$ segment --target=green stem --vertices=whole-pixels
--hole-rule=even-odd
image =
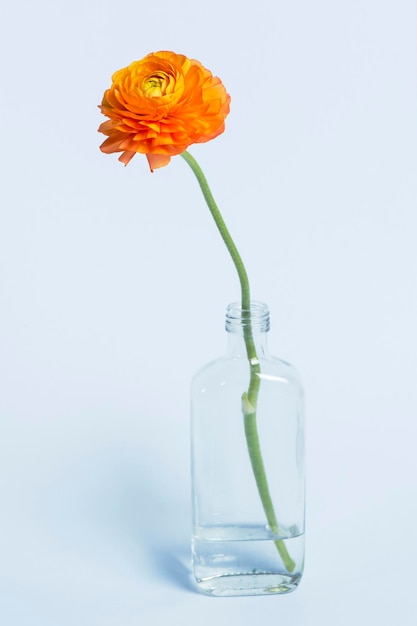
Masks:
[[[275,534],[279,534],[279,527],[271,498],[260,446],[256,418],[258,397],[261,379],[260,374],[260,366],[256,351],[250,320],[244,324],[244,337],[247,355],[250,367],[250,379],[248,389],[242,396],[242,409],[244,417],[245,433],[249,455],[257,487],[269,526]],[[197,179],[209,209],[236,268],[239,277],[241,288],[241,295],[242,311],[250,311],[250,290],[248,276],[241,257],[224,221],[212,194],[205,176],[199,165],[192,155],[186,151],[180,154],[190,167]],[[292,572],[295,568],[295,564],[288,552],[284,540],[276,540],[275,544],[287,571]]]

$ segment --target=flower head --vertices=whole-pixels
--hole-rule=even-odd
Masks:
[[[171,156],[177,155],[185,151],[191,144],[206,142],[216,137],[224,131],[224,121],[229,112],[230,98],[221,81],[199,62],[169,51],[160,51],[148,55],[113,74],[111,87],[105,91],[100,109],[109,119],[101,124],[98,130],[108,137],[99,148],[105,153],[122,152],[119,160],[126,165],[136,153],[146,154],[151,170],[167,165]]]

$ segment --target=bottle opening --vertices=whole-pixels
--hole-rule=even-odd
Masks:
[[[264,303],[256,301],[251,301],[250,305],[250,309],[243,309],[240,302],[231,303],[226,310],[226,322],[225,326],[227,332],[243,333],[243,328],[252,326],[252,332],[265,332],[269,331],[270,326],[269,311],[268,306]]]

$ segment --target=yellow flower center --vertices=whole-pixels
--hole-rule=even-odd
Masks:
[[[169,81],[165,73],[155,73],[145,79],[142,85],[142,90],[145,96],[150,98],[159,97],[165,95],[166,91]]]

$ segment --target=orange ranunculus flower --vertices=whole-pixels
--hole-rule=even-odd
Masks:
[[[197,61],[169,51],[161,51],[150,54],[113,74],[112,85],[104,94],[100,109],[109,119],[100,125],[98,130],[108,137],[99,148],[105,153],[122,152],[119,160],[126,165],[136,153],[146,154],[151,170],[167,165],[171,156],[180,154],[192,144],[206,142],[216,137],[224,131],[224,121],[230,110],[230,98],[221,81]]]

